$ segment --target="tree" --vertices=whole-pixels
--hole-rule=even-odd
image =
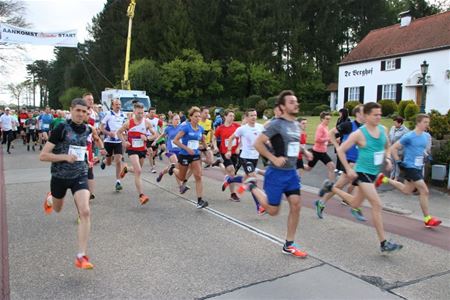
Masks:
[[[132,86],[133,89],[141,90],[145,90],[149,95],[157,97],[161,95],[161,71],[159,67],[155,61],[147,59],[141,59],[132,62],[130,66],[129,75],[131,81],[133,85]]]
[[[67,110],[70,109],[71,103],[73,99],[77,98],[81,98],[84,93],[87,92],[87,89],[79,87],[72,87],[68,89],[64,91],[64,92],[60,98],[60,102],[62,105],[63,109]]]
[[[22,95],[22,94],[26,88],[26,84],[27,83],[23,82],[18,84],[11,83],[7,85],[7,89],[14,97],[17,102],[17,108],[21,107],[20,106],[20,99]]]
[[[50,72],[51,68],[49,62],[44,60],[38,60],[26,66],[28,74],[34,77],[36,83],[39,87],[40,95],[40,107],[44,107],[48,105],[48,84]]]

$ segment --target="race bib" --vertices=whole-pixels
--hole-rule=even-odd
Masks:
[[[99,122],[95,122],[94,124],[94,128],[99,128],[99,124],[101,124]]]
[[[188,144],[187,146],[192,149],[195,150],[197,150],[199,147],[199,141],[197,140],[190,140],[189,139]]]
[[[86,146],[80,146],[70,145],[69,148],[68,154],[70,155],[74,155],[77,157],[76,161],[85,161],[85,159],[87,148]]]
[[[415,158],[414,165],[418,167],[422,167],[424,163],[424,157],[422,156],[416,156]]]
[[[384,155],[385,151],[378,151],[380,152],[375,152],[374,155],[374,165],[377,166],[382,164],[384,159]]]
[[[237,145],[236,140],[237,139],[233,139],[231,145],[233,147]],[[230,142],[229,139],[226,139],[225,141],[225,145],[228,149],[229,143]]]
[[[175,141],[171,141],[172,148],[180,148],[173,142]]]
[[[132,139],[132,147],[135,148],[139,148],[144,147],[144,141],[141,139]]]
[[[50,125],[51,124],[42,124],[42,128],[45,129],[49,129]]]
[[[29,128],[30,130],[34,130],[35,129],[35,125],[31,125]]]
[[[300,143],[298,142],[291,142],[288,144],[288,148],[287,155],[289,157],[297,157],[299,153],[300,149]]]

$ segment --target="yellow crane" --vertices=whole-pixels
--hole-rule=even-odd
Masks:
[[[132,23],[134,15],[136,3],[136,0],[130,0],[130,3],[127,9],[127,15],[129,19],[128,30],[127,42],[126,49],[125,66],[124,71],[124,75],[123,79],[121,83],[122,87],[122,89],[127,90],[131,90],[131,85],[129,79],[129,65],[130,59],[131,41],[131,37]]]

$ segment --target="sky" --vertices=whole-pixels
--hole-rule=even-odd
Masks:
[[[21,0],[25,4],[26,10],[23,15],[27,22],[31,24],[30,29],[35,29],[41,31],[60,31],[72,29],[77,29],[77,36],[80,43],[89,38],[86,27],[90,24],[93,17],[102,11],[106,0]],[[7,64],[1,63],[0,68],[7,68],[7,74],[0,74],[0,105],[10,102],[11,97],[7,91],[5,91],[5,86],[10,83],[19,83],[27,79],[26,64],[29,64],[36,60],[50,60],[54,58],[52,46],[32,46],[26,45],[22,51],[14,48],[4,49],[0,45],[0,55],[8,58]]]

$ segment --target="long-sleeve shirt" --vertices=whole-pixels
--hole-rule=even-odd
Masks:
[[[313,148],[314,151],[323,153],[327,152],[327,147],[329,140],[329,135],[328,128],[322,124],[319,124],[316,130],[315,135],[315,142]]]

